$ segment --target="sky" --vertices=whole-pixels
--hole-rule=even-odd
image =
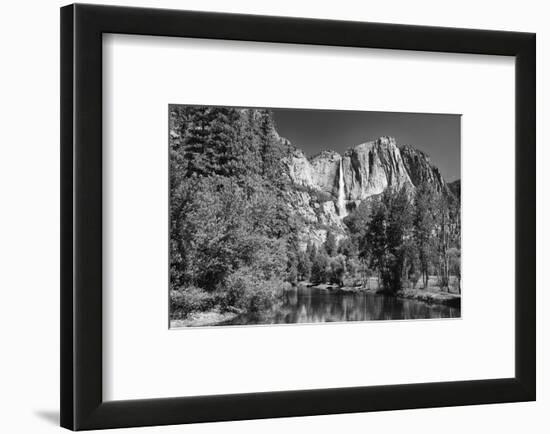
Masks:
[[[445,180],[451,182],[460,178],[460,124],[461,116],[456,114],[440,114],[352,111],[277,109],[272,109],[279,134],[291,141],[293,145],[311,156],[323,150],[332,150],[342,154],[352,146],[384,136],[394,136],[399,145],[408,144],[428,154],[433,164],[439,168]]]

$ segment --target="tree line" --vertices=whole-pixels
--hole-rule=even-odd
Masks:
[[[290,282],[308,281],[314,284],[359,285],[366,286],[369,279],[375,276],[383,292],[395,294],[406,286],[426,289],[430,286],[429,275],[436,276],[436,285],[443,290],[460,292],[460,199],[447,190],[438,191],[428,182],[415,188],[387,189],[379,196],[363,202],[343,220],[350,232],[341,236],[338,242],[334,232],[329,231],[325,242],[318,247],[309,242],[305,251],[295,248],[290,251]]]
[[[275,130],[272,116],[269,111],[215,107],[170,106],[170,278],[171,312],[173,317],[182,317],[194,310],[206,310],[215,306],[225,309],[256,311],[268,308],[276,302],[288,279],[288,247],[295,237],[295,224],[283,195],[288,188],[288,178],[282,175],[286,169],[282,163],[292,150],[289,143],[278,136]]]
[[[429,284],[429,275],[436,275],[439,288],[449,291],[451,286],[451,276],[455,276],[455,287],[460,293],[460,245],[461,241],[460,200],[446,189],[439,193],[430,183],[423,183],[413,191],[405,187],[398,189],[388,189],[373,201],[361,204],[354,214],[345,220],[351,235],[351,242],[355,243],[359,257],[378,277],[384,290],[391,293],[401,290],[405,284],[427,288]]]

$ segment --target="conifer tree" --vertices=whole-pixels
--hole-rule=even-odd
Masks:
[[[326,239],[324,245],[326,251],[328,255],[332,257],[333,256],[337,253],[337,243],[336,238],[333,232],[328,230]]]
[[[413,215],[413,234],[418,254],[423,287],[427,289],[428,281],[428,273],[430,260],[433,256],[434,246],[435,219],[437,211],[437,206],[435,198],[436,194],[435,190],[429,184],[425,183],[418,187],[416,194]]]

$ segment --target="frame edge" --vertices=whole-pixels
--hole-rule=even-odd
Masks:
[[[516,250],[515,291],[516,309],[515,313],[516,329],[515,337],[516,343],[515,356],[516,376],[528,401],[536,401],[536,33],[525,34],[516,56],[515,83],[516,104],[515,108],[516,134],[516,193]]]
[[[73,126],[74,44],[74,5],[69,5],[60,8],[60,200],[60,340],[60,426],[69,429],[74,429],[74,380],[73,313]]]
[[[284,417],[507,402],[531,401],[536,399],[535,275],[536,236],[535,221],[535,35],[527,33],[447,29],[445,38],[435,43],[429,37],[443,28],[273,17],[89,5],[69,5],[61,9],[61,426],[73,430]],[[328,45],[332,34],[340,34],[337,46],[366,46],[370,45],[355,39],[364,29],[375,47],[396,46],[403,35],[417,28],[421,41],[418,50],[441,51],[452,37],[457,38],[464,31],[468,32],[467,41],[454,41],[449,51],[483,54],[485,50],[516,56],[516,286],[516,378],[464,382],[368,387],[368,397],[364,388],[334,389],[178,398],[101,402],[101,294],[90,293],[102,281],[96,272],[101,269],[101,237],[95,238],[101,231],[101,146],[94,150],[101,138],[101,33],[106,32],[137,34],[149,32],[158,33],[162,21],[170,25],[163,30],[169,37],[185,32],[176,26],[181,18],[194,21],[190,26],[191,37],[208,37],[208,31],[201,27],[210,17],[228,26],[212,38],[240,39],[251,27],[250,21],[266,23],[265,41],[314,44]],[[289,32],[281,37],[280,28],[287,22],[292,25]],[[304,28],[297,32],[301,22],[315,35],[304,36]],[[326,35],[315,37],[324,25],[330,28]],[[414,40],[401,49],[413,51]],[[467,43],[487,36],[473,47]],[[248,41],[263,33],[255,30]],[[148,12],[160,20],[147,19]],[[130,20],[118,23],[128,13]],[[395,27],[396,33],[388,37],[388,32]],[[340,32],[345,28],[351,29],[348,35]]]

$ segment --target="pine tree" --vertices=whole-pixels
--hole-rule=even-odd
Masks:
[[[262,171],[261,146],[261,141],[257,126],[256,118],[257,110],[253,109],[243,109],[239,123],[241,139],[245,147],[246,163],[248,167],[248,172],[249,176],[256,176],[261,175]]]
[[[329,262],[329,258],[324,248],[318,250],[314,260],[312,264],[311,275],[311,281],[316,284],[323,283],[327,282],[329,278],[330,266]]]
[[[343,286],[344,282],[344,276],[346,272],[346,263],[344,255],[338,255],[330,259],[330,279],[331,283],[339,284],[339,286]]]
[[[327,253],[330,257],[334,256],[337,252],[337,243],[336,238],[333,232],[332,231],[328,231],[324,245],[324,247]]]
[[[370,258],[370,266],[378,271],[379,276],[384,273],[387,265],[387,238],[386,234],[387,220],[387,210],[385,204],[381,202],[375,204],[372,210],[371,218],[364,236],[360,244],[360,257],[364,259]]]
[[[309,241],[306,247],[306,254],[311,264],[312,263],[313,263],[316,257],[317,253],[317,249],[315,245],[310,241]]]
[[[306,251],[300,251],[298,254],[298,270],[299,280],[304,281],[309,281],[311,274],[311,269],[312,265],[308,255]]]
[[[409,240],[412,236],[412,211],[409,196],[405,189],[394,191],[387,189],[383,194],[380,202],[375,205],[362,245],[363,249],[362,256],[371,256],[371,266],[378,270],[383,286],[385,290],[394,293],[401,289],[403,273]]]
[[[207,145],[207,139],[209,132],[209,107],[189,107],[184,113],[185,120],[182,126],[182,142],[181,146],[182,150],[181,154],[186,164],[186,176],[199,176],[207,174],[205,159],[205,152]]]
[[[289,153],[288,143],[278,136],[275,129],[275,125],[272,113],[268,110],[258,110],[257,116],[259,125],[258,132],[260,144],[260,153],[262,161],[262,174],[265,179],[280,190],[284,190],[286,186],[286,178],[283,174],[285,169],[283,164],[283,160]]]

